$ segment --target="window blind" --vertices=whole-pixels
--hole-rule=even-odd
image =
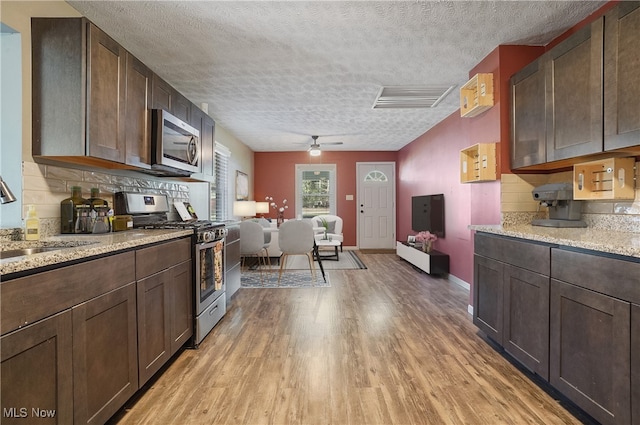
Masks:
[[[215,144],[215,183],[211,187],[211,209],[212,215],[211,219],[214,221],[223,221],[229,219],[229,205],[230,205],[228,185],[228,170],[231,153],[227,147],[217,142]]]

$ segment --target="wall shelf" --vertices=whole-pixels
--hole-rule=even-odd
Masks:
[[[461,117],[474,117],[480,114],[490,108],[494,105],[493,86],[493,74],[489,73],[480,73],[475,75],[466,83],[460,88],[460,111]]]
[[[460,151],[460,183],[474,182],[493,181],[497,180],[496,143],[480,143],[464,149]]]
[[[635,158],[610,158],[606,159],[581,163],[574,165],[573,178],[573,197],[577,200],[631,200],[635,199],[635,175],[634,170],[635,162]]]

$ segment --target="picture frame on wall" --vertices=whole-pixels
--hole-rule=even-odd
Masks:
[[[236,201],[244,201],[248,200],[249,192],[248,175],[242,171],[236,170],[236,179],[235,183],[236,191]]]

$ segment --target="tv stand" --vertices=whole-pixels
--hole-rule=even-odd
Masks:
[[[413,247],[404,242],[397,241],[397,255],[427,273],[440,275],[449,273],[449,257],[448,255],[435,250],[427,253]]]

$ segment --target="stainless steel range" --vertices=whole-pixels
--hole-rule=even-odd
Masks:
[[[162,229],[193,229],[193,248],[192,252],[194,284],[194,335],[191,346],[196,348],[224,315],[226,311],[226,305],[224,271],[224,257],[226,231],[224,223],[201,220],[175,221],[168,220],[169,205],[166,195],[159,195],[125,192],[117,192],[114,197],[115,214],[129,214],[133,216],[133,228]]]

